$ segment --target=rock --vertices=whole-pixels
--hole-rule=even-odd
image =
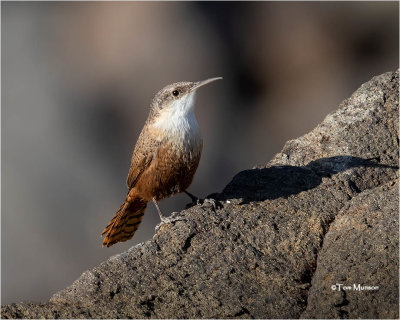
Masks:
[[[308,303],[306,310],[302,315],[303,318],[354,318],[358,317],[375,319],[380,318],[393,319],[398,318],[398,294],[394,291],[398,286],[398,250],[399,246],[398,235],[399,226],[398,221],[398,193],[399,185],[393,181],[379,187],[365,191],[350,201],[340,212],[331,225],[329,231],[325,236],[324,243],[317,260],[317,268],[312,280],[312,286],[309,292]],[[336,284],[342,284],[351,288],[344,290]],[[379,288],[360,290],[364,286],[378,287]]]
[[[367,82],[311,132],[287,143],[268,165],[241,172],[235,176],[222,193],[210,195],[204,202],[182,211],[183,220],[161,226],[152,239],[110,259],[85,273],[69,287],[55,294],[48,303],[40,304],[25,303],[7,305],[2,308],[2,318],[285,318],[398,318],[398,144],[398,72],[388,72]],[[377,290],[332,290],[332,284],[379,286]]]

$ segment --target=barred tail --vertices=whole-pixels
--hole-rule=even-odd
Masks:
[[[141,222],[147,205],[147,201],[134,194],[133,188],[131,189],[124,203],[120,208],[113,218],[102,232],[102,236],[106,235],[106,236],[103,242],[103,247],[105,246],[109,247],[114,244],[118,242],[123,242],[131,239],[138,228]]]

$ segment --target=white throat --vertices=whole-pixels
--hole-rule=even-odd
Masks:
[[[164,131],[165,135],[177,141],[180,146],[184,148],[191,147],[197,147],[200,143],[200,131],[194,111],[195,99],[195,92],[192,92],[175,101],[171,105],[162,110],[153,125],[156,128]]]

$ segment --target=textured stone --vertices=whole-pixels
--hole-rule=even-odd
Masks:
[[[327,318],[331,317],[368,318],[398,318],[398,186],[398,72],[391,72],[376,77],[363,85],[311,132],[286,144],[282,151],[267,166],[239,172],[221,193],[211,195],[201,203],[179,213],[183,220],[161,226],[152,239],[110,259],[85,273],[69,287],[55,294],[47,304],[12,304],[2,308],[2,318],[148,318]],[[379,290],[356,292],[332,291],[331,285],[342,282],[378,285]]]
[[[398,194],[399,184],[392,181],[380,187],[365,191],[350,201],[339,213],[325,237],[323,246],[317,260],[317,266],[309,294],[307,310],[301,316],[305,318],[356,318],[360,316],[373,319],[380,318],[393,319],[398,317],[398,293],[393,290],[398,287],[398,232],[399,228],[398,219]],[[358,285],[365,286],[378,286],[378,289],[358,291]],[[345,285],[351,289],[344,290],[336,284]],[[332,285],[337,286],[332,291]]]

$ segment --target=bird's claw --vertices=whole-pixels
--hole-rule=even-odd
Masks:
[[[155,230],[158,231],[158,230],[163,224],[176,222],[177,221],[186,221],[185,217],[179,216],[176,215],[180,213],[178,212],[173,212],[170,216],[161,218],[161,222],[155,227]]]

